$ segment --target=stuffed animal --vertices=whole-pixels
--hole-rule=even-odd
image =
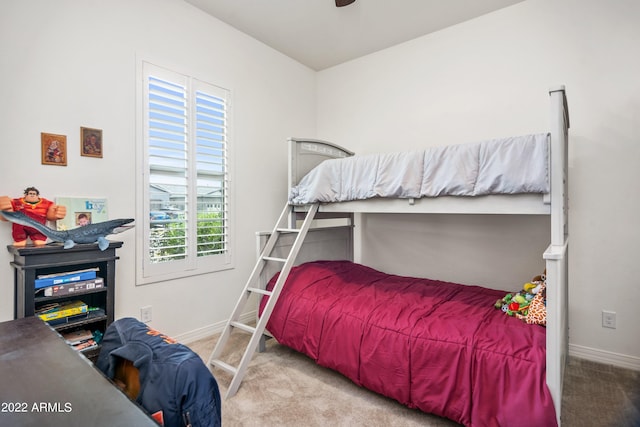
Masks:
[[[519,315],[526,315],[528,307],[530,303],[531,299],[527,297],[525,293],[519,292],[514,294],[510,293],[506,294],[502,299],[496,301],[495,306],[496,308],[500,309],[508,315],[510,316]]]
[[[545,291],[546,283],[546,270],[542,275],[534,277],[532,281],[528,282],[523,285],[523,290],[514,294],[510,293],[506,294],[503,298],[496,301],[495,308],[500,309],[508,315],[513,316],[530,324],[535,324],[546,325],[546,295]]]
[[[536,294],[529,305],[526,315],[518,316],[517,317],[529,324],[537,324],[542,326],[546,326],[546,269],[544,274],[539,277],[540,279]]]
[[[24,197],[11,199],[6,196],[0,196],[0,210],[15,212],[21,212],[40,223],[45,224],[47,220],[54,221],[58,219],[63,219],[66,215],[66,206],[57,205],[51,201],[40,197],[38,189],[34,187],[29,187],[24,190]],[[13,223],[12,234],[15,246],[25,246],[29,237],[35,245],[40,246],[46,243],[47,237],[39,231],[31,227]],[[5,220],[2,216],[0,220]]]

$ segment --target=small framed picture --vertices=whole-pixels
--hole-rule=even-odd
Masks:
[[[68,138],[64,135],[59,135],[47,133],[41,133],[41,142],[42,164],[49,165],[67,166],[67,150],[66,143]]]
[[[86,225],[91,224],[91,212],[75,212],[75,225],[78,226],[82,226]]]
[[[98,129],[89,128],[81,127],[81,156],[95,157],[102,158],[103,156],[103,151],[102,130]]]

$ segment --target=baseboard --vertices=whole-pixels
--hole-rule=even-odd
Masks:
[[[569,356],[588,360],[600,363],[613,365],[618,367],[640,371],[640,358],[588,347],[573,344],[569,344]]]
[[[180,343],[187,345],[196,341],[207,338],[222,332],[226,323],[226,320],[193,330],[173,337]],[[243,314],[240,318],[241,323],[250,323],[255,321],[256,317],[256,310]]]
[[[594,362],[613,365],[618,367],[640,371],[640,358],[574,344],[569,344],[569,356],[588,360]],[[221,332],[224,328],[226,321],[222,321],[214,324],[178,335],[174,337],[180,343],[187,344],[210,337]],[[250,323],[256,319],[256,310],[243,314],[240,319],[242,323]]]

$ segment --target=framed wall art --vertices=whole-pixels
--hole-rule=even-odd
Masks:
[[[65,135],[61,135],[46,133],[41,133],[41,148],[42,164],[50,165],[67,166],[67,138]]]
[[[95,157],[102,158],[103,156],[103,147],[102,130],[100,129],[81,127],[81,133],[80,137],[81,145],[81,156]]]
[[[108,220],[107,198],[91,197],[84,198],[82,197],[55,197],[56,204],[66,207],[67,213],[64,219],[57,220],[56,225],[58,231],[63,231],[73,229],[84,225],[91,224]]]

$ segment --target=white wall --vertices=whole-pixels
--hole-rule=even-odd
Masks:
[[[548,87],[559,84],[566,85],[571,116],[569,169],[570,191],[570,339],[572,353],[595,359],[599,358],[640,369],[639,311],[636,304],[640,299],[640,229],[638,225],[640,169],[640,58],[637,54],[640,43],[640,3],[634,0],[529,0],[491,14],[318,73],[318,137],[332,141],[359,152],[391,151],[548,130]],[[396,273],[408,272],[442,279],[499,285],[515,291],[542,267],[541,253],[547,245],[548,225],[537,218],[534,228],[527,228],[527,219],[410,216],[398,222],[387,216],[371,216],[367,220],[376,232],[363,236],[363,262]],[[601,311],[605,309],[617,312],[617,329],[601,328]],[[437,240],[445,233],[448,240]]]
[[[124,241],[117,267],[116,317],[139,316],[140,306],[153,306],[153,327],[173,336],[206,333],[228,317],[255,261],[254,231],[271,228],[286,199],[286,185],[264,185],[268,183],[286,183],[286,138],[291,135],[315,135],[315,72],[198,10],[181,0],[118,0],[106,2],[95,0],[28,0],[3,3],[0,18],[0,84],[2,96],[0,136],[3,166],[0,194],[18,198],[26,186],[35,185],[49,200],[59,196],[90,196],[108,198],[110,218],[135,217],[136,147],[136,59],[144,56],[157,63],[231,89],[233,106],[232,141],[235,151],[236,237],[235,269],[176,281],[136,287],[135,231],[129,231],[115,237]],[[40,131],[67,135],[68,167],[44,166],[40,164]],[[13,272],[8,251],[0,251],[0,322],[13,317]],[[104,138],[104,159],[80,157],[79,136],[81,126],[103,129]],[[0,222],[0,241],[11,243],[10,224]]]
[[[286,196],[281,183],[286,182],[286,136],[307,135],[333,140],[359,152],[388,151],[546,130],[548,126],[548,86],[566,84],[571,114],[570,183],[571,187],[570,338],[573,351],[640,367],[640,343],[638,339],[640,288],[636,283],[640,273],[640,228],[637,224],[640,145],[640,60],[636,54],[640,41],[640,3],[634,0],[528,0],[514,6],[317,74],[179,0],[45,1],[3,2],[0,18],[0,72],[3,168],[0,195],[19,196],[25,186],[36,185],[45,197],[92,196],[108,198],[111,218],[134,215],[136,119],[135,104],[136,55],[145,55],[231,89],[234,97],[234,141],[236,145],[237,236],[236,269],[177,281],[135,287],[135,232],[124,233],[117,274],[116,316],[138,316],[140,306],[153,305],[153,326],[173,336],[206,334],[227,317],[254,262],[254,230],[270,229]],[[532,229],[527,218],[409,217],[400,222],[381,215],[366,217],[377,233],[365,236],[364,260],[387,270],[454,280],[519,285],[543,265],[538,256],[546,244],[546,221],[537,218]],[[40,131],[68,135],[69,161],[68,167],[40,166]],[[0,321],[12,318],[13,276],[8,252],[0,252]],[[103,160],[79,156],[79,126],[104,129],[105,153]],[[601,309],[617,311],[618,329],[601,328]],[[0,241],[11,242],[9,224],[0,224]]]

